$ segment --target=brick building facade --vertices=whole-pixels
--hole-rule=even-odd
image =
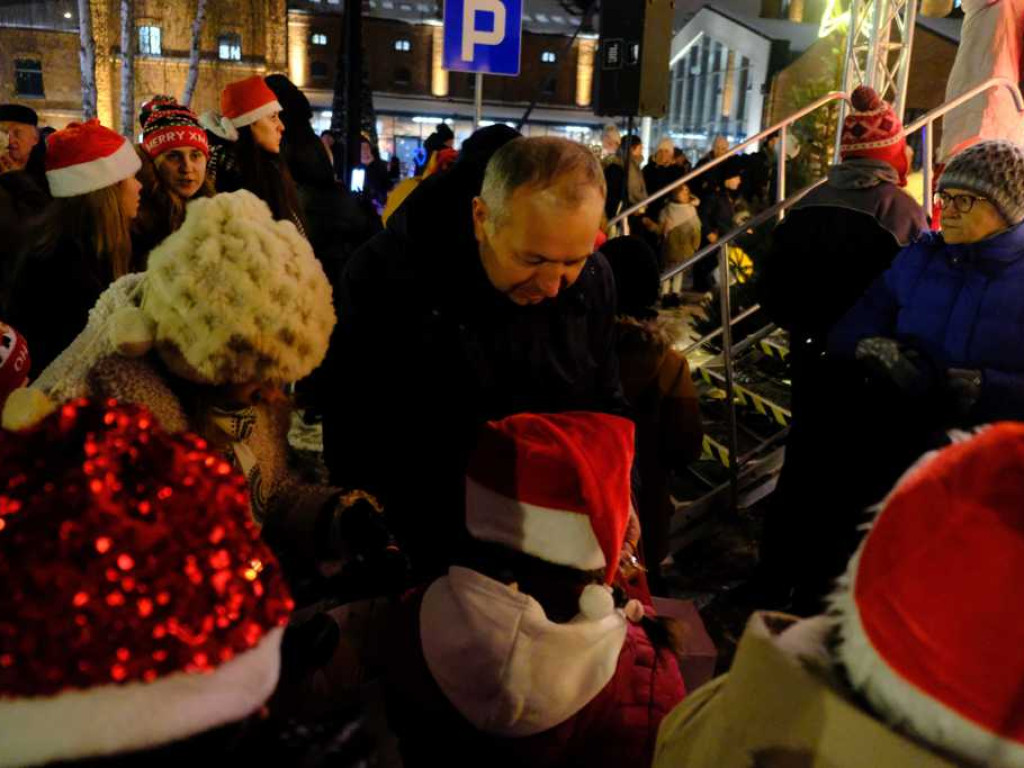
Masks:
[[[4,7],[0,12],[0,101],[17,101],[35,108],[45,123],[59,127],[80,116],[81,104],[77,3],[64,0],[47,0]],[[200,75],[192,106],[197,112],[216,107],[224,84],[254,74],[266,74],[287,69],[287,6],[285,0],[209,0],[201,40]],[[138,31],[135,65],[135,107],[154,94],[170,94],[181,98],[187,74],[192,22],[195,12],[195,0],[135,0],[135,25]],[[93,34],[96,47],[97,113],[103,124],[119,129],[120,97],[120,0],[91,0]],[[41,75],[41,92],[18,92],[26,81],[17,77],[18,70],[38,65]]]

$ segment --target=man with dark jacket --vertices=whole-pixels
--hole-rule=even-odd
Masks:
[[[821,361],[829,331],[860,298],[878,275],[886,270],[900,249],[914,241],[928,227],[924,210],[904,191],[909,165],[901,123],[891,108],[871,89],[862,85],[852,94],[853,112],[846,118],[841,139],[841,163],[829,169],[828,181],[795,205],[773,233],[771,249],[759,268],[757,287],[761,305],[772,320],[790,333],[793,423],[786,458],[775,501],[766,521],[763,560],[783,592],[796,582],[800,609],[810,614],[817,608],[812,601],[826,590],[848,555],[849,541],[856,541],[856,525],[848,525],[833,505],[833,513],[826,517],[815,514],[820,501],[836,491],[829,486],[838,466],[848,464],[851,469],[866,460],[857,448],[834,439],[838,412],[844,408],[838,390],[857,387],[851,376]],[[849,494],[849,507],[857,511],[878,498],[859,498],[859,492]],[[802,562],[802,573],[790,572],[793,563]]]
[[[437,575],[447,564],[465,525],[461,518],[466,463],[482,422],[516,413],[579,410],[622,412],[625,408],[614,347],[614,282],[604,257],[592,254],[604,200],[604,178],[598,161],[580,144],[549,138],[508,140],[512,131],[496,126],[477,133],[463,145],[463,155],[450,171],[425,180],[388,222],[388,227],[351,258],[336,298],[339,321],[327,363],[331,394],[325,419],[325,459],[335,481],[379,494],[394,529],[421,576]],[[485,167],[484,159],[494,146],[504,143]]]

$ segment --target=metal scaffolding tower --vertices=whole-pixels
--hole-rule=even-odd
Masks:
[[[841,88],[848,93],[861,84],[870,85],[887,101],[891,103],[898,116],[903,119],[917,10],[917,0],[848,0],[848,8],[844,10],[845,0],[829,0],[821,26],[822,37],[844,26],[847,30],[845,55]],[[839,123],[841,128],[847,107],[844,101],[840,106]],[[836,136],[836,152],[838,156],[841,129]]]

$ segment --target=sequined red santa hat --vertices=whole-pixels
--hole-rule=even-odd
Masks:
[[[901,185],[905,185],[909,167],[906,151],[906,142],[901,121],[889,104],[883,100],[872,87],[861,85],[856,88],[851,95],[852,112],[845,117],[841,137],[841,156],[843,160],[851,158],[869,158],[886,162],[896,170],[899,175]]]
[[[76,401],[63,406],[34,429],[0,438],[0,691],[0,766],[30,765],[131,752],[176,741],[242,719],[263,705],[277,683],[281,635],[292,605],[277,564],[250,520],[245,480],[194,435],[170,436],[156,428],[153,417],[143,408]]]
[[[51,195],[56,198],[75,197],[105,188],[135,175],[141,169],[141,162],[131,143],[115,132],[101,125],[96,118],[83,123],[72,122],[64,129],[53,133],[46,139],[45,167],[46,177]]]
[[[1001,423],[929,456],[908,472],[885,501],[849,567],[834,600],[841,638],[838,654],[851,681],[881,715],[941,749],[986,766],[1023,766],[1024,758],[1024,624],[1021,620],[1020,585],[1024,584],[1024,423]]]
[[[1,408],[10,393],[26,384],[31,364],[28,347],[25,339],[12,328],[0,321],[0,406]]]
[[[610,587],[616,575],[631,508],[630,475],[634,451],[634,425],[625,418],[601,413],[571,412],[559,414],[519,414],[484,425],[466,475],[466,520],[469,533],[478,540],[496,543],[551,563],[585,571],[603,570],[604,586],[588,585],[580,599],[582,613],[596,619],[614,610]]]

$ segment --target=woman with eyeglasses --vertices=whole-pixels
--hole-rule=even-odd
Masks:
[[[1024,419],[1024,147],[1002,140],[975,144],[952,159],[939,180],[937,202],[942,209],[942,232],[927,232],[902,249],[830,331],[810,402],[804,423],[811,425],[810,449],[814,452],[813,471],[801,474],[801,505],[793,504],[783,512],[801,523],[793,536],[803,543],[792,564],[795,589],[786,608],[803,616],[819,611],[860,540],[866,508],[884,498],[898,478],[926,452],[944,444],[949,428],[968,428],[1000,419]],[[787,446],[787,461],[808,457]],[[826,252],[821,254],[825,266],[836,254]],[[876,254],[864,252],[855,255],[867,260]]]
[[[940,426],[968,426],[996,419],[1024,419],[1024,172],[1024,147],[1002,139],[977,143],[953,158],[940,178],[936,203],[942,210],[942,232],[930,234],[903,250],[865,295],[833,330],[829,350],[842,357],[854,357],[871,371],[922,403],[928,403]]]

